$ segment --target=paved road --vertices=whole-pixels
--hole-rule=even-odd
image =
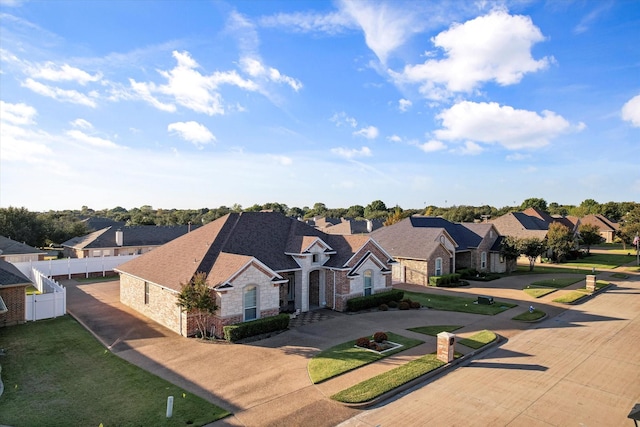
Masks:
[[[213,425],[258,426],[287,425],[334,426],[343,422],[347,425],[573,425],[620,425],[635,402],[640,400],[640,322],[640,282],[618,280],[618,286],[569,311],[551,301],[551,296],[535,301],[535,305],[555,317],[534,326],[512,321],[513,309],[494,317],[429,310],[348,315],[340,314],[328,320],[304,326],[255,343],[243,345],[214,344],[181,337],[143,317],[119,303],[117,282],[86,284],[68,283],[68,310],[84,323],[116,354],[234,413],[234,415]],[[429,324],[466,324],[459,334],[464,337],[482,329],[491,329],[508,338],[506,343],[491,353],[379,408],[364,411],[348,408],[331,401],[327,396],[406,360],[411,354],[370,366],[319,385],[311,384],[307,372],[308,360],[321,350],[369,332],[387,330],[412,336],[405,328]],[[518,302],[522,312],[532,301],[521,291],[523,283],[535,279],[516,277],[454,290],[437,290],[444,293],[480,293]],[[412,353],[435,351],[435,339],[426,343]]]

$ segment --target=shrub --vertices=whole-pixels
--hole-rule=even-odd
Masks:
[[[289,324],[290,316],[285,313],[278,315],[255,320],[232,325],[224,326],[223,329],[225,340],[233,342],[249,337],[271,332],[287,329]]]
[[[419,302],[415,301],[413,301],[412,303],[411,301],[410,307],[413,309],[419,309],[421,308],[421,304]]]
[[[370,348],[370,339],[367,337],[361,337],[356,340],[355,345],[359,347],[366,348]]]
[[[381,311],[388,311],[389,307],[387,304],[382,304],[377,308]]]
[[[455,273],[452,274],[448,274],[440,276],[429,276],[429,285],[439,287],[446,287],[452,284],[457,284],[461,278],[461,274]]]
[[[378,343],[381,343],[387,340],[388,338],[387,334],[384,332],[375,332],[373,336],[373,340]]]
[[[409,310],[410,308],[410,304],[404,301],[403,301],[398,304],[399,311],[400,310]]]
[[[398,306],[398,302],[394,300],[390,301],[389,300],[388,307],[391,308],[397,308]]]
[[[464,268],[466,269],[461,269],[456,272],[460,274],[460,278],[463,279],[470,279],[475,277],[478,275],[478,271],[476,269],[470,268]]]
[[[377,307],[381,304],[387,304],[393,301],[398,301],[402,299],[404,295],[404,291],[400,290],[391,290],[389,291],[383,292],[372,295],[352,298],[347,301],[347,309],[350,311],[357,311]]]

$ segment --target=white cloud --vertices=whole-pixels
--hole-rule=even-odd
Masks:
[[[329,120],[334,123],[339,127],[342,126],[348,126],[353,128],[357,127],[357,121],[355,118],[348,116],[344,111],[339,113],[335,113]]]
[[[631,123],[632,126],[636,127],[640,127],[640,94],[632,98],[627,102],[623,106],[621,111],[622,119]]]
[[[61,102],[66,102],[88,106],[94,108],[96,107],[96,102],[88,96],[75,90],[71,90],[63,89],[46,85],[29,78],[22,83],[22,86],[27,88],[40,95],[52,98]]]
[[[203,75],[197,69],[201,66],[186,52],[173,51],[173,56],[178,64],[172,69],[167,71],[158,70],[159,74],[167,80],[167,84],[157,85],[152,82],[140,82],[130,79],[131,88],[139,98],[148,102],[155,107],[164,111],[175,111],[175,107],[172,102],[163,101],[157,98],[156,95],[164,95],[174,102],[193,111],[210,115],[220,115],[225,113],[222,96],[216,91],[220,85],[225,84],[235,86],[248,91],[255,91],[259,88],[253,81],[244,79],[234,71],[224,72],[217,71],[210,75]]]
[[[390,53],[406,42],[413,34],[421,32],[424,28],[426,22],[418,17],[421,15],[412,13],[404,7],[398,7],[394,2],[390,3],[363,1],[341,1],[340,8],[353,19],[363,30],[367,46],[375,53],[381,63],[385,64]]]
[[[279,165],[284,166],[289,166],[293,164],[293,159],[287,156],[281,155],[273,155],[271,156]]]
[[[69,123],[73,126],[77,128],[84,129],[93,129],[93,125],[89,122],[86,120],[79,118]]]
[[[364,146],[360,149],[351,149],[340,147],[331,149],[332,153],[345,158],[349,159],[359,157],[369,157],[373,155],[371,151],[368,147]]]
[[[60,81],[73,81],[85,86],[88,82],[99,82],[102,78],[102,73],[97,73],[92,75],[78,68],[65,64],[58,66],[52,62],[48,62],[43,65],[38,65],[27,70],[31,77],[33,78],[59,82]]]
[[[240,60],[241,66],[246,73],[255,78],[263,78],[276,83],[283,83],[288,85],[296,92],[300,90],[303,86],[300,81],[288,76],[281,74],[279,70],[271,67],[265,67],[259,59],[249,57],[245,57]]]
[[[353,132],[353,135],[363,137],[367,139],[373,139],[377,138],[379,134],[379,130],[374,126],[367,126],[369,127],[365,127]]]
[[[451,151],[464,155],[478,155],[482,153],[483,149],[480,145],[472,141],[466,141],[462,147],[459,147]]]
[[[394,134],[388,137],[387,136],[387,140],[392,141],[390,142],[398,143],[402,142],[402,138],[399,136]]]
[[[115,148],[119,147],[118,145],[109,140],[102,138],[94,136],[89,135],[79,130],[68,130],[65,134],[70,137],[74,139],[75,141],[95,147],[102,148]]]
[[[442,142],[437,140],[431,140],[421,144],[417,144],[419,148],[423,151],[428,153],[430,152],[434,152],[446,149],[446,145]]]
[[[603,2],[595,9],[582,18],[578,24],[574,27],[573,32],[576,34],[580,34],[589,30],[590,27],[602,14],[610,9],[613,3],[609,1],[610,2]]]
[[[298,12],[289,14],[281,13],[261,18],[259,22],[261,26],[272,28],[285,28],[291,31],[303,33],[316,32],[320,32],[330,34],[337,34],[342,32],[348,28],[355,28],[353,21],[349,16],[341,12],[333,12],[325,14],[315,13],[304,13]]]
[[[408,111],[411,107],[412,106],[412,102],[410,100],[404,99],[400,99],[398,102],[398,107],[400,111],[404,112]]]
[[[510,154],[505,157],[506,160],[509,161],[520,161],[528,159],[532,156],[528,155],[527,155],[520,153],[513,153],[515,154]]]
[[[36,109],[33,107],[22,103],[14,104],[5,102],[0,100],[0,119],[4,122],[11,123],[17,125],[24,125],[33,124],[35,120],[33,120],[37,113]]]
[[[567,120],[551,111],[543,111],[541,115],[532,111],[515,109],[509,106],[501,106],[496,103],[479,103],[463,101],[440,113],[437,117],[442,123],[443,128],[435,131],[434,134],[438,139],[450,141],[472,141],[490,144],[497,143],[510,150],[527,149],[534,149],[542,147],[548,144],[550,140],[563,133],[580,130],[584,127],[583,123],[573,128]]]
[[[463,24],[456,24],[432,39],[433,44],[444,51],[445,59],[429,59],[422,64],[414,65],[407,65],[402,73],[389,72],[399,82],[419,83],[421,94],[430,99],[439,100],[450,97],[454,92],[471,92],[485,82],[493,81],[503,86],[518,83],[526,73],[536,72],[547,67],[551,59],[546,57],[536,61],[531,55],[531,49],[534,44],[544,40],[544,36],[528,17],[517,15],[511,15],[503,11],[493,11],[487,15],[478,17]]]
[[[210,132],[208,128],[201,124],[194,121],[187,122],[176,122],[168,125],[168,131],[173,132],[186,141],[190,142],[201,148],[203,144],[214,142],[216,139],[214,135]]]

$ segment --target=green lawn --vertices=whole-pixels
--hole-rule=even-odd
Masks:
[[[382,353],[378,353],[355,346],[355,339],[330,348],[319,353],[309,362],[308,368],[309,376],[313,383],[316,384],[357,368],[413,347],[422,343],[422,341],[404,337],[387,331],[388,340],[403,345],[402,347]]]
[[[528,310],[512,318],[513,320],[526,321],[533,321],[538,320],[544,317],[546,314],[544,311],[536,309],[535,308],[532,312],[528,311]]]
[[[584,267],[580,268],[572,268],[562,267],[566,264],[558,264],[554,266],[550,266],[553,264],[547,264],[541,265],[538,263],[534,266],[534,270],[530,272],[528,266],[520,265],[517,266],[517,270],[511,274],[517,275],[536,274],[591,274],[591,268]]]
[[[576,283],[584,279],[584,277],[577,277],[579,278],[571,277],[561,278],[548,279],[532,282],[531,285],[534,286],[544,287],[551,288],[560,289]]]
[[[562,264],[566,266],[572,266],[580,268],[588,267],[586,268],[605,269],[612,269],[635,260],[635,256],[629,256],[625,254],[613,254],[609,253],[605,254],[598,253],[594,253],[589,256],[581,259],[575,260]]]
[[[435,354],[429,354],[405,364],[334,394],[331,398],[338,401],[346,403],[360,403],[369,401],[408,382],[440,367],[446,364],[437,359]]]
[[[432,336],[436,336],[441,332],[452,332],[458,329],[462,328],[462,326],[454,325],[434,325],[432,326],[427,326],[408,328],[408,330],[419,333]]]
[[[580,299],[585,297],[585,293],[577,290],[575,290],[553,300],[553,302],[568,304],[572,303]]]
[[[494,332],[487,330],[483,330],[473,335],[468,338],[462,338],[456,341],[459,343],[473,349],[478,349],[496,340],[498,338]]]
[[[166,426],[203,425],[227,416],[228,412],[170,383],[127,362],[108,351],[88,332],[69,316],[54,319],[32,322],[22,325],[0,328],[0,341],[7,354],[0,358],[5,389],[0,401],[0,424],[19,426],[125,426]],[[174,396],[173,418],[166,419],[166,402],[169,395]]]
[[[544,296],[557,291],[557,289],[556,288],[534,287],[528,287],[524,289],[523,290],[523,291],[533,298],[540,298]]]
[[[517,305],[504,302],[496,301],[491,305],[476,304],[476,298],[469,298],[428,293],[405,292],[404,296],[414,301],[420,302],[422,306],[440,310],[461,312],[488,315],[494,315],[516,306]]]

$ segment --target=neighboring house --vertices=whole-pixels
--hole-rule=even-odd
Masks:
[[[429,277],[451,273],[464,268],[470,268],[486,272],[506,272],[506,264],[499,254],[500,235],[491,223],[452,223],[442,218],[434,217],[411,216],[395,224],[381,228],[372,233],[372,237],[398,262],[393,265],[393,280],[420,285],[428,285]]]
[[[318,229],[328,234],[337,234],[346,235],[370,233],[375,230],[381,228],[383,225],[383,221],[379,219],[374,219],[358,220],[346,218],[339,218],[321,217],[319,218],[315,218],[307,223],[314,226]]]
[[[511,212],[490,221],[496,228],[500,235],[521,238],[530,238],[534,237],[543,240],[546,238],[550,223],[558,222],[564,225],[574,234],[576,234],[581,221],[576,217],[569,216],[565,217],[554,217],[536,208],[528,208],[521,212]]]
[[[189,232],[193,227],[188,225],[180,226],[116,226],[112,225],[79,237],[72,238],[62,244],[64,257],[81,258],[111,256],[143,254]]]
[[[0,259],[10,262],[23,262],[44,260],[44,258],[47,253],[31,246],[13,240],[7,237],[0,236]]]
[[[580,225],[587,224],[597,226],[600,234],[606,243],[613,243],[614,239],[619,228],[619,224],[615,222],[610,220],[604,216],[599,214],[590,214],[580,219]]]
[[[0,327],[13,325],[25,322],[26,289],[32,282],[12,264],[4,260],[0,259]]]
[[[391,290],[391,257],[368,235],[343,236],[326,234],[300,221],[277,213],[255,212],[229,214],[115,269],[120,273],[120,297],[122,302],[157,322],[182,335],[192,335],[195,331],[193,323],[175,303],[183,284],[190,282],[196,273],[203,272],[207,275],[207,282],[215,295],[218,309],[211,319],[216,335],[220,336],[223,326],[297,310],[303,312],[323,307],[344,311],[349,298]]]

